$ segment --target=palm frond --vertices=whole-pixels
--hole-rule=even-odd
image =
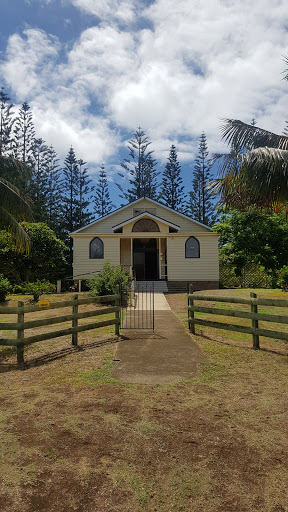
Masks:
[[[0,178],[0,203],[4,208],[8,208],[11,213],[15,215],[21,215],[23,219],[30,220],[32,216],[31,210],[25,199],[19,189],[3,178]]]
[[[262,208],[271,208],[277,210],[287,206],[288,194],[288,151],[272,148],[265,147],[252,150],[245,155],[241,155],[241,165],[238,169],[237,166],[229,168],[223,166],[217,179],[209,184],[209,189],[220,197],[220,204],[225,204],[231,208],[245,209],[252,205]]]
[[[20,252],[25,252],[29,253],[30,247],[29,237],[23,228],[11,214],[1,205],[0,208],[0,228],[9,231],[12,235]]]
[[[268,146],[266,147],[288,150],[288,137],[282,135],[278,135],[258,127],[244,123],[240,120],[228,119],[223,119],[224,123],[220,128],[222,133],[222,137],[227,143],[232,145],[235,144],[239,150],[249,150]]]
[[[283,203],[287,203],[288,197],[288,150],[283,150],[275,148],[265,147],[254,149],[243,156],[241,171],[244,175],[246,183],[249,189],[253,190],[258,197],[265,196],[266,200],[269,204]]]

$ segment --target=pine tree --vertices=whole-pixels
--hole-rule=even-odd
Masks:
[[[128,146],[130,159],[125,159],[121,165],[128,174],[128,179],[131,187],[124,191],[121,184],[117,184],[122,194],[120,197],[132,202],[142,197],[148,197],[155,200],[157,196],[157,177],[159,174],[155,168],[157,164],[156,160],[152,158],[153,151],[148,151],[148,147],[151,143],[148,138],[139,126],[134,135],[134,139],[130,140]],[[117,173],[123,178],[126,176],[122,173]]]
[[[91,191],[89,184],[91,180],[88,179],[87,170],[81,169],[84,164],[82,160],[78,161],[75,154],[73,147],[71,147],[64,162],[62,187],[61,208],[61,219],[60,223],[61,231],[61,237],[69,249],[69,262],[72,269],[73,249],[73,242],[68,234],[82,227],[91,220],[91,213],[86,210],[89,203],[87,200],[87,196]]]
[[[29,194],[32,201],[33,219],[34,217],[35,222],[47,222],[47,207],[48,181],[48,158],[49,152],[48,148],[43,140],[35,138],[32,146],[30,158],[31,176],[31,181],[29,189]]]
[[[32,112],[28,103],[24,102],[21,107],[18,115],[15,120],[13,134],[12,148],[13,150],[13,156],[17,159],[21,161],[25,164],[29,165],[33,147],[35,135],[33,120],[33,116]]]
[[[8,95],[4,91],[3,86],[0,90],[0,156],[5,156],[9,155],[9,152],[11,140],[11,133],[13,125],[13,119],[12,115],[13,115],[12,109],[14,105],[10,103],[10,99]]]
[[[163,204],[182,213],[185,209],[184,204],[184,188],[182,179],[181,174],[181,168],[180,164],[178,160],[177,153],[175,146],[171,145],[167,163],[164,170],[162,180],[162,189],[160,199]]]
[[[94,190],[95,186],[90,186],[91,180],[88,175],[87,168],[83,167],[87,164],[82,159],[78,160],[79,170],[79,213],[78,211],[79,222],[78,229],[91,222],[92,218],[92,214],[86,209],[90,204],[90,200],[92,199],[91,194]]]
[[[213,225],[217,216],[212,200],[213,196],[207,188],[207,186],[211,180],[211,173],[210,173],[213,163],[213,159],[209,158],[209,154],[207,145],[206,136],[203,132],[199,140],[199,151],[195,161],[192,184],[192,191],[188,194],[190,195],[189,204],[189,209],[192,218],[200,222],[209,226]]]
[[[57,237],[61,236],[60,235],[60,208],[61,202],[60,179],[60,171],[58,162],[57,153],[51,145],[48,149],[47,162],[47,194],[46,201],[47,223],[52,230],[56,233]]]
[[[107,178],[106,172],[103,163],[100,169],[99,178],[96,187],[95,194],[94,211],[98,217],[102,217],[108,214],[112,210],[114,206],[111,201],[108,187]]]

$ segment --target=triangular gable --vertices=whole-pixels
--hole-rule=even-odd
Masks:
[[[81,228],[71,233],[71,235],[75,234],[80,233],[85,230],[89,227],[95,226],[100,222],[114,215],[116,216],[120,211],[123,211],[133,206],[142,202],[147,201],[153,205],[155,205],[164,209],[195,224],[200,226],[208,231],[212,231],[212,229],[204,224],[197,221],[186,215],[176,211],[156,201],[146,197],[146,198],[142,197],[124,206],[119,208]],[[166,222],[169,226],[169,222],[161,218],[161,222]],[[154,215],[151,213],[147,212],[146,215]],[[135,216],[132,218],[139,218],[139,216]],[[175,224],[176,229],[180,227]],[[129,215],[129,222],[131,222],[131,219]],[[180,218],[179,221],[180,224]],[[174,227],[174,225],[171,226]]]
[[[145,217],[146,218],[148,217],[156,221],[156,222],[159,221],[177,230],[180,229],[180,226],[172,223],[164,219],[149,212],[146,211],[130,218],[125,221],[114,226],[112,226],[112,229],[118,229],[132,222],[134,222],[140,219]]]

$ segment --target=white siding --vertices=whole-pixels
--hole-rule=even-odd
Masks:
[[[173,224],[180,226],[180,232],[190,233],[203,232],[209,232],[209,229],[194,222],[194,221],[184,217],[171,210],[166,209],[159,204],[156,205],[147,199],[143,199],[135,205],[131,204],[110,215],[106,218],[88,226],[80,232],[82,233],[89,233],[93,234],[104,233],[113,233],[113,226],[117,225],[128,220],[133,217],[133,210],[137,207],[147,209],[156,208],[156,212],[155,215]]]
[[[219,280],[218,242],[217,236],[200,236],[198,238],[200,245],[200,258],[185,258],[185,243],[188,237],[172,237],[167,239],[167,256],[168,280],[175,281],[185,280],[183,281],[193,280],[202,281]]]
[[[128,239],[121,239],[120,242],[120,263],[125,266],[131,266],[131,240],[130,238]]]
[[[104,245],[104,259],[89,259],[89,244],[93,237],[89,238],[79,238],[75,237],[73,241],[73,276],[80,276],[86,274],[90,272],[92,273],[100,270],[103,266],[105,259],[109,259],[112,265],[120,264],[120,238],[102,238]]]

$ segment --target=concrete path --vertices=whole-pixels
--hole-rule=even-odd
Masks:
[[[136,291],[135,298],[135,308],[137,311],[140,310],[150,310],[152,305],[151,303],[153,299],[153,297],[152,293],[148,292],[138,293]],[[171,310],[171,309],[168,303],[164,294],[165,293],[159,292],[155,292],[154,295],[154,307],[155,311],[158,310]]]
[[[199,364],[208,360],[177,317],[171,310],[164,294],[156,294],[160,296],[155,299],[155,331],[127,330],[121,330],[122,339],[117,346],[115,357],[117,362],[110,376],[120,381],[129,383],[158,384],[170,383],[193,378],[197,373]]]

